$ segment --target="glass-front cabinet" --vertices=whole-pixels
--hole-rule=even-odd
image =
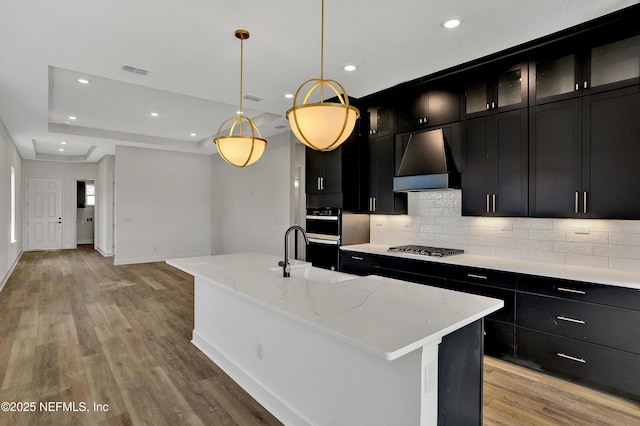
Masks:
[[[531,86],[531,104],[536,105],[623,87],[638,84],[640,80],[640,35],[633,35],[614,42],[606,43],[594,43],[592,48],[568,54],[558,51],[548,53],[546,57],[539,59],[531,63],[530,72],[533,80]]]
[[[478,116],[496,112],[501,112],[509,110],[518,109],[527,106],[528,87],[527,80],[528,72],[526,64],[522,63],[514,66],[502,68],[496,68],[486,71],[480,78],[466,86],[464,96],[464,116],[469,117]]]

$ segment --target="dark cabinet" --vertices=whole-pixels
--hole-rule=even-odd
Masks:
[[[640,401],[640,371],[637,366],[640,361],[640,332],[636,326],[640,320],[640,290],[573,281],[523,275],[518,280],[516,312],[516,358],[520,363],[635,399]]]
[[[397,133],[416,130],[423,129],[453,122],[460,120],[460,104],[458,91],[452,86],[442,83],[437,86],[415,86],[404,90],[398,97],[396,101],[397,121]]]
[[[531,107],[530,118],[530,215],[537,217],[566,217],[640,219],[640,176],[637,171],[637,166],[640,162],[640,147],[637,141],[640,130],[640,86],[635,86],[597,93],[582,97]]]
[[[528,212],[528,121],[526,108],[465,120],[465,133],[463,147],[465,161],[462,182],[462,215],[503,216],[526,216]]]
[[[526,107],[528,96],[528,67],[524,62],[511,66],[495,65],[484,69],[480,77],[465,87],[464,96],[464,114],[467,118]]]
[[[320,152],[307,147],[305,151],[305,168],[307,207],[336,207],[341,208],[345,211],[359,211],[361,203],[360,187],[361,181],[360,152],[360,140],[357,126],[350,138],[335,150]]]
[[[340,261],[340,271],[347,273],[364,276],[373,274],[376,263],[377,256],[365,253],[345,250],[341,252]]]
[[[447,273],[446,288],[459,291],[500,299],[504,301],[504,307],[485,318],[485,341],[484,346],[485,354],[501,358],[513,359],[515,352],[515,339],[514,335],[516,308],[515,310],[516,278],[515,273],[460,266],[447,265]]]
[[[367,142],[366,160],[367,170],[367,202],[364,211],[368,213],[377,214],[407,214],[407,195],[402,193],[397,193],[393,192],[393,179],[398,166],[399,156],[401,153],[400,148],[396,143],[393,135],[372,138],[369,138]]]
[[[368,121],[368,135],[372,137],[393,134],[394,130],[394,110],[389,100],[383,99],[373,105],[366,107],[366,118]]]
[[[533,60],[530,65],[529,73],[532,77],[530,92],[531,105],[535,105],[567,99],[620,88],[640,83],[640,34],[621,34],[617,32],[596,33],[574,38],[575,42],[565,47],[561,47],[545,53],[545,57]],[[584,49],[575,50],[574,46],[592,46]],[[633,28],[628,31],[639,31]]]
[[[77,208],[85,208],[86,200],[86,182],[82,181],[77,181]]]
[[[635,354],[560,336],[519,326],[516,329],[518,345],[517,349],[519,361],[528,367],[559,375],[565,378],[627,397],[636,400],[640,400],[640,356]]]

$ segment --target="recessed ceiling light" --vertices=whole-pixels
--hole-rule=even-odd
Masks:
[[[60,144],[65,145],[68,143],[65,141],[61,141]]]
[[[442,25],[444,28],[451,29],[458,27],[460,25],[461,21],[459,18],[451,18],[444,21],[443,21]]]
[[[350,72],[355,71],[357,67],[354,65],[350,64],[345,66],[344,65],[344,70]]]
[[[156,112],[152,112],[149,114],[153,117],[158,117],[159,114]]]
[[[195,133],[190,133],[190,136],[193,137],[197,136],[197,134]]]
[[[236,112],[237,115],[242,115],[243,113],[243,112],[239,110],[237,111]]]
[[[290,99],[294,97],[294,95],[290,93],[286,93],[284,96],[285,98]]]
[[[89,84],[89,80],[83,78],[79,78],[77,81],[82,84]]]
[[[75,116],[70,116],[72,115],[68,116],[68,119],[72,120],[76,120],[78,118]]]
[[[63,148],[59,148],[58,150],[59,152],[63,152],[65,150]]]

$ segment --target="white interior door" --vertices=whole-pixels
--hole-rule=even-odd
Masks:
[[[34,250],[60,249],[63,247],[62,226],[62,178],[33,178],[29,177],[27,183],[27,249]]]

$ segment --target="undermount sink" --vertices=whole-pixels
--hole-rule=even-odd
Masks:
[[[301,278],[309,281],[327,283],[333,283],[355,279],[357,277],[355,276],[339,272],[311,266],[292,266],[290,274],[293,277]],[[273,267],[269,270],[282,274],[282,267]]]

